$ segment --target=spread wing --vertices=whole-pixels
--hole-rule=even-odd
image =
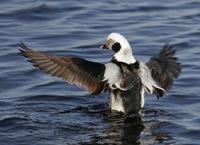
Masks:
[[[166,90],[168,90],[171,86],[172,85],[175,78],[177,78],[181,71],[181,67],[180,63],[177,62],[177,58],[175,55],[175,50],[173,50],[171,45],[165,45],[161,51],[158,56],[152,57],[146,65],[148,66],[151,71],[151,74],[153,78],[160,86]],[[164,92],[163,91],[158,89],[154,89],[154,93],[159,97],[163,96]]]
[[[53,75],[51,76],[56,76],[63,79],[70,84],[74,84],[78,86],[86,89],[91,93],[95,95],[99,94],[104,88],[103,75],[105,70],[105,66],[102,64],[85,60],[77,57],[63,56],[54,56],[39,52],[33,50],[29,48],[24,44],[22,42],[18,45],[22,48],[18,50],[20,50],[22,55],[28,58],[31,63],[33,63],[33,65],[41,70],[43,70],[47,73]]]

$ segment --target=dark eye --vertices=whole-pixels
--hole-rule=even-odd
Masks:
[[[112,45],[112,49],[114,52],[118,52],[121,48],[121,47],[120,43],[117,42]]]

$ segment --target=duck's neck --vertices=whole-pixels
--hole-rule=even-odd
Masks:
[[[119,52],[114,55],[114,59],[118,60],[116,61],[122,62],[128,64],[132,64],[136,62],[136,60],[132,54],[132,52],[127,52],[129,53],[123,52]]]

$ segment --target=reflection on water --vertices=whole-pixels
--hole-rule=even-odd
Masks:
[[[142,118],[139,114],[138,116],[136,116],[129,118],[120,119],[120,121],[117,120],[110,122],[110,126],[106,131],[106,136],[107,134],[106,141],[112,143],[114,141],[120,144],[139,144],[137,145],[141,144],[141,134],[145,127],[143,121],[142,122]]]

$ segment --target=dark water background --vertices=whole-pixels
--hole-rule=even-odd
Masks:
[[[0,2],[0,145],[36,145],[99,144],[137,144],[146,145],[153,144],[181,145],[185,144],[192,145],[200,144],[200,52],[200,0],[178,0],[180,1],[164,0],[160,1],[156,0],[127,0],[119,2],[112,0],[93,1],[88,0],[2,0]],[[162,46],[166,43],[173,44],[183,68],[182,73],[168,94],[159,100],[154,97],[147,96],[146,104],[141,121],[131,120],[122,121],[105,115],[108,107],[107,100],[107,94],[103,94],[99,96],[92,96],[83,90],[66,84],[62,80],[52,77],[33,68],[19,53],[17,43],[21,40],[25,42],[35,50],[39,50],[59,55],[76,55],[93,61],[102,62],[106,62],[110,60],[113,53],[99,49],[100,44],[104,43],[107,36],[111,32],[118,32],[124,34],[131,43],[135,55],[138,60],[147,61],[149,57],[158,53]]]

